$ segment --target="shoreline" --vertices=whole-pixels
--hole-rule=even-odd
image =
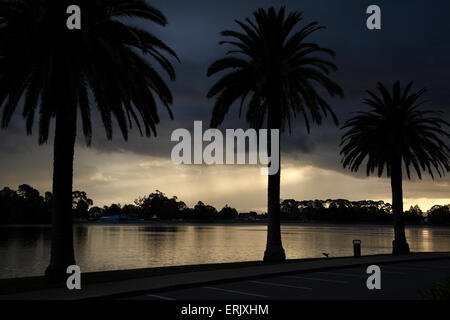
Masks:
[[[396,255],[388,254],[367,255],[357,258],[351,257],[318,258],[287,260],[281,264],[272,264],[259,261],[181,266],[96,272],[84,273],[84,289],[77,292],[68,290],[64,285],[57,286],[48,284],[43,276],[39,277],[13,278],[0,280],[0,300],[68,300],[117,298],[144,292],[172,289],[177,289],[220,282],[255,279],[266,276],[285,275],[302,272],[336,269],[382,263],[387,264],[408,261],[428,261],[450,258],[450,252],[417,252],[406,255]]]
[[[253,225],[262,226],[267,226],[267,220],[251,221],[226,221],[218,220],[216,221],[151,221],[129,222],[74,222],[72,226],[153,226],[169,226],[178,225],[209,226],[249,226]],[[281,226],[302,226],[347,227],[361,227],[365,226],[380,227],[392,227],[392,223],[370,222],[333,222],[321,221],[301,222],[293,220],[287,220],[285,221],[281,221]],[[0,224],[0,228],[51,228],[52,224]],[[417,224],[409,224],[405,223],[405,228],[442,228],[449,229],[450,225],[438,225],[415,223]]]

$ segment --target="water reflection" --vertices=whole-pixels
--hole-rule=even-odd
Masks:
[[[74,227],[74,243],[77,262],[84,272],[192,264],[261,260],[265,249],[266,233],[266,225],[232,225],[158,224],[156,225],[83,225]],[[344,226],[312,225],[284,225],[282,229],[284,246],[288,259],[322,257],[322,252],[329,252],[331,257],[352,255],[352,239],[362,239],[362,254],[390,253],[394,230],[389,226]],[[49,261],[50,240],[51,228],[33,227],[0,227],[0,278],[41,275]],[[407,229],[406,234],[412,251],[450,251],[450,229],[440,228],[415,227]]]

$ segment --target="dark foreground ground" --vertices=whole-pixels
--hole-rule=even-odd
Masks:
[[[366,272],[367,267],[360,267],[342,268],[323,271],[309,272],[273,277],[267,277],[245,281],[240,281],[203,286],[196,286],[189,289],[154,292],[127,298],[133,300],[311,300],[401,300],[422,299],[421,293],[427,290],[450,275],[450,259],[443,260],[406,262],[391,264],[380,264],[381,272],[381,290],[368,290],[366,283],[369,276]]]

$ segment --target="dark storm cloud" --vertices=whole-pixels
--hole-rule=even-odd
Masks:
[[[416,88],[427,87],[429,91],[427,97],[433,101],[432,105],[445,110],[448,119],[450,102],[450,21],[448,17],[450,10],[450,2],[443,0],[430,2],[424,1],[376,1],[382,10],[382,31],[370,31],[365,27],[367,6],[374,3],[367,1],[353,0],[331,1],[320,0],[312,1],[287,0],[281,1],[243,0],[213,1],[156,0],[150,2],[165,14],[169,21],[168,27],[162,28],[136,21],[137,26],[148,28],[176,51],[182,62],[178,64],[173,60],[177,73],[177,81],[170,84],[174,98],[173,110],[176,120],[170,121],[164,108],[160,108],[161,123],[158,127],[158,138],[141,138],[135,129],[125,143],[116,129],[113,141],[107,141],[98,114],[93,112],[94,130],[93,148],[101,152],[129,152],[169,159],[171,149],[174,143],[170,143],[170,133],[177,128],[186,128],[192,130],[194,120],[202,120],[208,126],[214,101],[205,97],[208,89],[219,77],[207,78],[206,73],[207,67],[215,60],[223,56],[227,48],[219,45],[221,31],[225,29],[238,29],[233,20],[249,17],[256,8],[285,5],[288,10],[304,11],[304,24],[315,20],[328,28],[314,34],[311,38],[322,46],[331,48],[337,52],[336,60],[339,70],[333,77],[345,90],[345,99],[327,99],[334,109],[342,125],[351,113],[365,108],[361,103],[367,89],[375,90],[377,81],[391,83],[399,78],[405,86],[408,81],[413,80]],[[340,171],[338,143],[342,132],[332,123],[331,119],[326,119],[321,127],[313,127],[310,136],[305,132],[303,120],[299,118],[295,122],[292,134],[283,136],[282,149],[287,158],[321,167]],[[42,150],[35,147],[36,136],[31,140],[25,137],[25,130],[20,117],[16,115],[8,131],[0,132],[0,155],[13,152],[51,152],[50,148]],[[237,119],[238,109],[236,105],[227,116],[222,128],[247,128],[244,119]],[[0,162],[1,170],[13,170],[15,164]],[[84,140],[79,135],[78,143],[83,146]]]
[[[450,35],[450,24],[448,19],[449,3],[445,1],[437,1],[430,5],[423,1],[377,1],[382,10],[382,31],[368,31],[365,26],[366,17],[365,11],[370,2],[364,1],[230,1],[223,2],[211,1],[196,1],[187,3],[183,1],[155,1],[154,5],[164,11],[169,20],[169,26],[164,30],[159,30],[158,34],[176,49],[182,60],[182,65],[178,66],[178,81],[173,85],[175,100],[174,109],[176,118],[188,128],[192,128],[192,120],[202,120],[208,124],[214,101],[204,98],[209,86],[218,78],[208,79],[205,75],[207,66],[216,59],[222,56],[226,49],[217,44],[221,39],[218,33],[225,29],[237,29],[233,19],[243,19],[251,14],[257,7],[264,7],[286,5],[288,10],[298,10],[304,12],[305,23],[316,20],[329,28],[316,34],[311,37],[323,46],[333,48],[337,53],[336,62],[340,70],[333,76],[343,87],[346,95],[344,100],[334,99],[327,99],[334,108],[342,124],[348,118],[350,113],[365,108],[360,104],[366,89],[374,90],[378,80],[389,84],[398,79],[405,84],[411,80],[415,81],[416,87],[429,87],[429,97],[438,108],[448,108],[450,100],[450,79],[449,75],[450,57],[450,44],[446,35]],[[284,152],[291,154],[298,152],[308,153],[325,149],[334,153],[322,161],[328,167],[336,167],[336,151],[341,133],[330,120],[326,120],[321,128],[313,128],[311,136],[305,133],[303,119],[297,119],[296,126],[291,135],[284,138],[282,147]],[[226,118],[223,127],[246,127],[244,121],[237,119],[237,105]],[[167,143],[167,133],[160,143]]]

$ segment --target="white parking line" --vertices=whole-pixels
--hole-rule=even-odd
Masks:
[[[204,287],[202,288],[208,289],[220,291],[237,294],[252,296],[263,298],[268,298],[268,296],[251,293],[239,291],[225,289],[214,287]]]
[[[427,264],[429,265],[422,264],[424,265],[414,264],[416,265],[409,265],[407,266],[418,267],[423,268],[423,267],[435,269],[450,269],[450,265],[447,266],[434,264],[432,265]]]
[[[285,287],[290,288],[300,289],[307,290],[312,290],[312,288],[299,286],[294,286],[282,284],[269,282],[253,281],[247,281],[247,282],[259,284],[271,286]]]
[[[394,271],[387,271],[382,268],[381,267],[381,272],[385,274],[399,274],[403,275],[405,274],[404,272]]]
[[[343,284],[349,283],[347,281],[335,280],[319,278],[308,277],[298,276],[286,276],[289,278],[301,279],[306,280],[318,281],[327,282]]]
[[[157,295],[152,295],[150,294],[146,296],[151,297],[158,298],[164,300],[168,300],[172,301],[176,299],[161,296]]]
[[[450,269],[450,264],[448,265],[441,265],[443,264],[439,265],[439,267],[435,267],[435,268],[440,269],[448,269],[446,270]]]
[[[318,272],[322,274],[333,275],[340,276],[355,277],[357,278],[366,277],[366,275],[358,274],[350,274],[338,272]]]
[[[330,275],[339,276],[349,277],[360,278],[365,278],[369,276],[365,274],[353,274],[338,272],[318,272],[318,273]],[[382,268],[381,271],[382,273],[387,274],[391,274],[402,275],[406,274],[404,272],[394,271],[387,271]]]
[[[400,266],[386,266],[387,268],[397,270],[415,271],[419,271],[428,272],[432,271],[431,269],[421,268],[406,267]]]

